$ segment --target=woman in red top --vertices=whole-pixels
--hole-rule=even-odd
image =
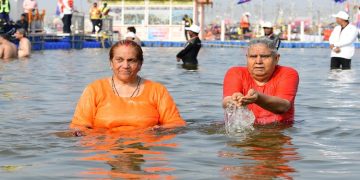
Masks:
[[[254,39],[250,42],[247,54],[247,67],[233,67],[229,69],[224,78],[223,95],[223,107],[226,108],[231,102],[239,106],[244,105],[248,105],[248,107],[254,114],[256,119],[255,124],[267,124],[276,122],[291,123],[294,119],[294,102],[297,91],[299,81],[299,77],[297,71],[291,68],[278,65],[280,55],[278,53],[274,42],[266,37]]]

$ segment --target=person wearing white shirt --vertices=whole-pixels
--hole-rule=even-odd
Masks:
[[[63,33],[71,33],[71,28],[70,30],[72,16],[73,10],[73,4],[74,4],[73,0],[58,0],[58,4],[60,12],[60,16],[62,17],[63,25]]]
[[[38,7],[36,0],[24,0],[23,4],[24,12],[25,13],[27,14],[31,12],[36,9],[37,9],[37,5]]]
[[[349,16],[346,12],[342,11],[340,11],[332,17],[336,17],[336,23],[340,25],[335,27],[330,36],[329,40],[331,52],[331,61],[330,68],[333,69],[340,69],[344,70],[351,69],[351,59],[353,56],[355,52],[355,48],[354,43],[357,39],[358,31],[356,27],[350,23],[349,22]]]

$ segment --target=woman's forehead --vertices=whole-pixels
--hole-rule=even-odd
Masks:
[[[128,56],[132,57],[136,57],[137,53],[135,49],[136,48],[134,48],[130,46],[120,46],[114,50],[114,56],[123,56],[130,57]]]
[[[253,45],[248,48],[248,52],[250,53],[263,52],[271,52],[271,49],[266,46],[267,45],[261,44],[255,44]]]

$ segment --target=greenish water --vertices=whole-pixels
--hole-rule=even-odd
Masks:
[[[188,179],[329,179],[358,179],[360,164],[360,145],[358,141],[360,137],[360,125],[358,115],[360,108],[360,80],[358,75],[360,55],[358,51],[353,60],[353,70],[346,72],[329,72],[329,49],[281,49],[281,64],[296,68],[300,75],[300,82],[296,105],[296,121],[292,127],[271,126],[267,127],[258,127],[244,139],[229,138],[225,134],[221,104],[222,92],[222,80],[227,69],[232,66],[245,64],[244,49],[203,48],[199,55],[200,68],[195,71],[189,71],[176,64],[175,54],[181,49],[175,48],[144,48],[145,60],[141,73],[142,77],[161,82],[169,89],[179,108],[183,117],[188,123],[188,127],[172,131],[149,133],[142,135],[127,137],[118,137],[103,135],[95,135],[84,137],[64,137],[72,117],[77,100],[86,85],[96,79],[111,75],[107,58],[108,50],[96,49],[87,49],[79,51],[53,51],[35,52],[29,60],[0,61],[0,179],[163,179],[167,178]]]

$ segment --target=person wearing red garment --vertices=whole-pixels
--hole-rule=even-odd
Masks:
[[[278,65],[280,56],[277,51],[275,43],[268,38],[262,37],[250,41],[246,56],[247,58],[247,67],[233,67],[228,70],[224,78],[223,93],[223,107],[225,108],[232,103],[238,106],[247,106],[255,114],[255,124],[286,123],[292,123],[294,120],[294,114],[295,110],[294,105],[295,97],[298,89],[299,77],[297,71],[292,68]]]

